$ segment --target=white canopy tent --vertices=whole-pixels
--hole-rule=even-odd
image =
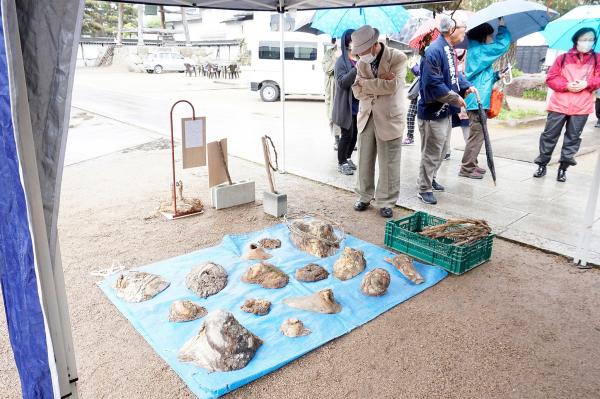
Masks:
[[[0,278],[12,347],[20,376],[23,398],[53,397],[58,398],[77,398],[77,376],[57,230],[57,223],[65,149],[69,121],[73,80],[84,5],[83,0],[0,0],[0,32],[2,36],[0,43],[0,143],[0,252]],[[439,3],[444,1],[416,0],[395,1],[377,0],[236,0],[189,1],[185,0],[129,0],[130,3],[256,11],[284,12],[299,10],[403,4]],[[600,180],[600,158],[587,208],[585,226],[578,260],[585,262],[591,229]],[[283,117],[281,136],[285,141],[285,121]]]

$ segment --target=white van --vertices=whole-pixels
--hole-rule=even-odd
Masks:
[[[299,95],[304,96],[324,96],[324,73],[322,67],[322,62],[325,49],[331,46],[327,36],[318,36],[305,33],[285,32],[285,90],[287,96]],[[280,32],[270,32],[260,36],[259,40],[254,43],[249,43],[251,47],[251,65],[248,71],[251,91],[259,91],[262,100],[268,102],[278,101],[280,94],[281,69],[280,50]]]

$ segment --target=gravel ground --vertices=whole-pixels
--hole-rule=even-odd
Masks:
[[[346,335],[319,348],[279,370],[231,393],[228,398],[531,398],[600,398],[600,271],[578,271],[563,258],[496,239],[492,261],[459,277],[453,276]],[[154,212],[159,201],[168,199],[170,151],[159,145],[144,145],[65,168],[59,226],[59,231],[82,398],[193,398],[186,386],[103,295],[90,272],[119,262],[129,267],[139,266],[219,243],[224,234],[250,232],[278,222],[263,213],[260,203],[219,211],[207,209],[204,215],[169,222]],[[352,210],[353,194],[290,175],[277,175],[280,190],[288,194],[290,211],[317,212],[341,222],[348,233],[382,246],[385,220],[373,209],[359,214]],[[4,312],[0,315],[0,398],[20,398],[20,389],[9,343]],[[262,166],[231,158],[233,179],[255,178],[259,194],[266,185]],[[180,173],[186,185],[185,194],[208,199],[205,167],[197,171]],[[395,217],[409,213],[397,207]]]

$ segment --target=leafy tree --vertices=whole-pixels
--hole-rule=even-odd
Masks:
[[[87,35],[95,37],[110,37],[116,35],[118,20],[118,8],[116,3],[103,1],[85,0],[82,28],[82,35]],[[123,29],[135,29],[137,26],[137,10],[136,6],[129,4],[123,4]]]

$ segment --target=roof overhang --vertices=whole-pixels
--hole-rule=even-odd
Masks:
[[[309,10],[338,8],[361,7],[367,7],[389,5],[413,5],[439,3],[448,3],[448,0],[406,0],[402,1],[394,0],[357,0],[353,1],[341,0],[143,0],[139,1],[135,0],[123,0],[119,2],[139,4],[191,7],[218,9],[277,12],[297,10]]]

